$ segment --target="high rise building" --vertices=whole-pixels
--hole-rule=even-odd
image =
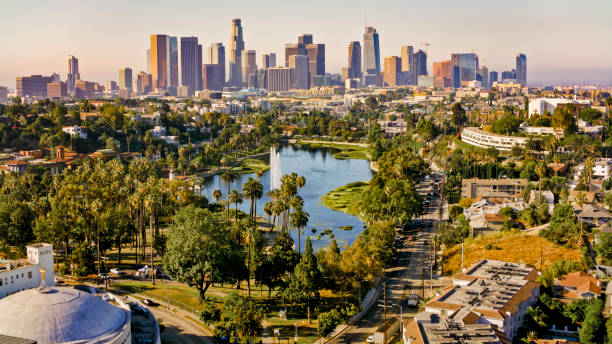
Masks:
[[[452,64],[451,60],[446,60],[441,62],[434,62],[433,67],[433,74],[434,82],[440,82],[435,84],[436,86],[445,87],[452,87]]]
[[[162,35],[156,34],[150,36],[151,44],[150,54],[151,60],[151,71],[153,82],[153,91],[157,88],[164,89],[169,86],[170,55],[169,50],[169,40],[167,35]]]
[[[241,58],[242,66],[242,75],[243,85],[248,87],[250,75],[256,75],[257,68],[256,59],[256,50],[243,50]]]
[[[517,83],[521,84],[521,86],[526,86],[527,84],[527,62],[526,55],[521,53],[516,56],[516,79]]]
[[[325,44],[306,44],[306,54],[309,60],[309,72],[312,79],[316,76],[325,76]],[[310,85],[312,86],[312,80]]]
[[[263,89],[267,89],[268,87],[268,79],[267,74],[268,76],[268,72],[267,68],[262,68],[258,70],[257,74],[258,84],[258,88]],[[269,68],[273,68],[275,67],[271,67]]]
[[[481,82],[481,86],[483,89],[487,89],[490,87],[489,80],[489,74],[488,67],[484,66],[482,66],[477,69],[476,74],[476,80]]]
[[[362,67],[361,46],[359,41],[354,41],[349,44],[348,53],[348,65],[347,78],[352,79],[361,79]]]
[[[276,67],[276,54],[274,53],[268,53],[270,54],[266,54],[262,55],[262,68],[271,68]]]
[[[71,55],[68,57],[67,64],[67,82],[66,80],[67,88],[68,92],[74,92],[75,82],[80,79],[79,66],[78,59]]]
[[[268,68],[272,68],[277,66],[276,55],[276,53],[270,53],[269,56],[269,64]]]
[[[401,49],[401,84],[410,85],[416,85],[417,79],[416,79],[418,75],[414,69],[415,68],[413,52],[413,46],[402,46]]]
[[[131,91],[132,89],[132,69],[128,67],[119,70],[119,89],[122,90],[126,90]]]
[[[489,75],[489,82],[492,87],[493,83],[498,81],[498,72],[494,71],[491,71]]]
[[[513,81],[516,81],[516,70],[512,69],[514,70],[508,71],[503,71],[502,74],[501,81],[505,83]]]
[[[453,67],[453,79],[452,83],[454,88],[459,88],[465,82],[476,80],[476,72],[479,67],[479,63],[478,56],[474,53],[457,53],[451,55],[451,59]]]
[[[325,44],[315,44],[313,41],[313,36],[310,34],[303,34],[298,37],[298,44],[292,43],[285,44],[285,66],[288,67],[290,57],[296,55],[304,55],[308,56],[309,66],[309,72],[310,86],[312,86],[316,76],[321,76],[325,75]]]
[[[424,51],[420,50],[417,51],[417,52],[413,54],[414,73],[416,74],[418,81],[418,76],[427,75],[428,75],[427,70],[427,55]]]
[[[292,88],[299,89],[309,89],[310,84],[309,77],[309,58],[304,55],[291,55],[289,62],[289,66],[292,70],[293,76],[293,81]]]
[[[221,64],[204,64],[202,70],[203,85],[203,89],[220,91],[223,89],[225,82],[225,66]]]
[[[309,44],[313,44],[313,38],[312,34],[303,34],[299,36],[298,37],[298,44],[305,45]]]
[[[169,59],[169,66],[170,86],[175,87],[179,86],[179,57],[178,42],[177,37],[168,37]]]
[[[181,75],[181,85],[188,87],[188,94],[192,94],[197,90],[201,90],[202,78],[202,72],[201,74],[202,63],[201,58],[202,54],[201,45],[198,44],[198,37],[180,37],[180,53]]]
[[[110,81],[106,81],[104,84],[105,91],[107,91],[109,92],[118,90],[118,86],[116,81],[112,80],[108,80]]]
[[[151,74],[151,49],[147,49],[147,71],[145,71],[149,74]]]
[[[292,73],[291,68],[287,67],[276,67],[267,69],[268,85],[268,91],[273,92],[278,92],[287,91],[291,88],[292,82]]]
[[[0,104],[4,104],[8,102],[8,88],[3,86],[0,86]]]
[[[55,98],[62,98],[67,96],[68,95],[67,91],[67,87],[66,83],[62,82],[50,82],[52,83],[47,83],[47,97],[52,99]]]
[[[85,81],[81,80],[78,80],[75,84],[75,97],[78,98],[92,98],[97,90],[98,89],[98,85],[94,82]]]
[[[16,77],[16,93],[17,97],[31,96],[32,97],[47,97],[47,84],[53,82],[60,82],[59,75],[55,74],[50,75],[52,76],[32,75],[25,77]]]
[[[233,19],[232,21],[230,41],[229,48],[230,52],[229,61],[229,80],[228,82],[230,86],[242,87],[242,64],[241,62],[242,52],[244,50],[243,31],[240,19]]]
[[[363,48],[363,82],[364,86],[379,86],[380,66],[380,58],[379,35],[373,27],[367,27],[363,36],[364,43]]]
[[[208,55],[207,64],[212,65],[221,65],[222,78],[223,82],[221,85],[221,90],[225,84],[226,76],[225,48],[222,43],[216,42],[218,43],[212,43],[208,50]],[[214,71],[218,73],[220,71],[216,70]],[[203,89],[207,89],[205,86]]]
[[[393,87],[398,85],[399,78],[401,71],[401,61],[400,57],[396,56],[389,56],[384,59],[384,69],[383,78],[384,86]]]

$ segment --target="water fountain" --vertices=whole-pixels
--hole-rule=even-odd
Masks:
[[[280,189],[281,185],[281,178],[282,174],[281,167],[280,152],[277,151],[275,146],[272,146],[270,150],[270,189]]]

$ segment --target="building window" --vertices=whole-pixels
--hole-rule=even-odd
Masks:
[[[1,278],[0,280],[0,286],[4,285],[3,284],[3,282]]]
[[[31,279],[32,277],[32,272],[30,271],[28,271],[28,278]]]

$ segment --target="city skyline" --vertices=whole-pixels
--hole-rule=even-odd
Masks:
[[[389,19],[399,15],[408,5],[389,2],[379,4],[374,9],[359,0],[349,8],[316,0],[312,7],[320,6],[321,12],[316,21],[306,15],[284,17],[293,7],[289,4],[274,6],[274,13],[280,19],[273,24],[258,15],[265,11],[252,4],[240,1],[230,9],[208,8],[203,4],[185,1],[170,5],[160,4],[147,8],[134,4],[84,4],[68,1],[52,6],[42,3],[39,7],[15,3],[0,5],[1,13],[12,13],[0,22],[0,29],[8,33],[27,17],[34,23],[45,22],[37,19],[55,12],[68,12],[62,15],[76,19],[74,23],[35,24],[17,34],[2,37],[3,43],[11,49],[0,57],[0,84],[13,88],[16,76],[58,73],[65,79],[65,65],[68,55],[75,55],[79,60],[79,70],[82,79],[103,82],[116,79],[119,68],[131,67],[134,73],[147,70],[143,51],[149,48],[149,36],[157,33],[175,37],[197,36],[201,45],[208,47],[212,42],[220,42],[229,47],[228,27],[234,17],[242,19],[245,49],[257,51],[257,61],[265,53],[273,52],[282,59],[285,42],[293,42],[296,36],[307,33],[326,46],[326,72],[340,74],[347,61],[346,47],[351,41],[362,40],[365,24],[374,27],[380,36],[381,58],[400,55],[401,46],[412,45],[416,51],[425,47],[420,42],[430,42],[427,70],[431,73],[433,62],[447,60],[451,53],[476,53],[491,71],[500,72],[514,68],[516,54],[525,53],[529,58],[529,83],[576,81],[612,82],[612,49],[603,44],[612,30],[604,15],[612,8],[612,4],[593,0],[579,6],[567,1],[545,2],[533,4],[521,0],[510,5],[474,1],[460,6],[444,0],[436,6],[429,4],[411,4],[415,16],[399,22]],[[113,23],[130,23],[105,26],[104,30],[83,25],[74,31],[74,25],[84,24],[87,17],[94,11],[99,16],[111,13],[117,19]],[[180,21],[171,15],[180,11],[182,15]],[[500,22],[499,18],[520,18]],[[573,25],[564,25],[570,18]],[[202,19],[191,21],[191,16]]]

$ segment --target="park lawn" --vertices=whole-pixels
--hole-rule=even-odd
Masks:
[[[582,257],[579,249],[570,249],[556,245],[541,237],[522,233],[500,232],[465,240],[464,249],[464,267],[468,267],[472,264],[483,259],[501,260],[511,262],[531,264],[540,269],[544,268],[559,260],[578,260]],[[461,243],[447,250],[443,254],[443,274],[448,275],[459,273],[461,269]],[[488,250],[487,244],[491,244]]]
[[[363,193],[368,188],[368,182],[353,182],[335,189],[329,192],[321,197],[321,203],[328,208],[350,214],[355,216],[359,216],[359,203]]]
[[[298,314],[292,313],[287,320],[281,318],[279,312],[283,309],[282,302],[277,296],[277,291],[273,291],[269,301],[267,289],[261,290],[252,283],[251,296],[268,310],[264,316],[270,333],[275,329],[279,329],[281,340],[293,340],[295,333],[295,322],[298,326],[298,344],[309,344],[315,342],[318,338],[318,325],[314,308],[319,306],[325,311],[333,308],[341,302],[341,298],[327,290],[321,290],[321,303],[312,305],[311,324],[306,318],[306,310],[300,310]],[[168,299],[171,305],[193,313],[198,313],[204,308],[199,302],[199,294],[196,289],[177,282],[159,281],[153,286],[150,281],[125,281],[111,284],[111,288],[116,288],[131,294],[136,293],[164,302],[159,306],[165,306]],[[242,282],[241,289],[236,289],[235,285],[211,286],[205,295],[217,301],[218,307],[222,307],[223,298],[232,292],[247,296],[246,282]]]
[[[270,165],[261,160],[255,159],[245,159],[239,163],[236,167],[231,168],[231,171],[238,174],[247,174],[254,173],[260,170],[264,171],[270,169]]]
[[[332,155],[337,159],[358,159],[369,160],[368,151],[367,153],[368,147],[367,146],[355,145],[336,143],[331,142],[327,143],[295,142],[296,145],[304,146],[308,146],[312,148],[330,148],[338,151]]]

